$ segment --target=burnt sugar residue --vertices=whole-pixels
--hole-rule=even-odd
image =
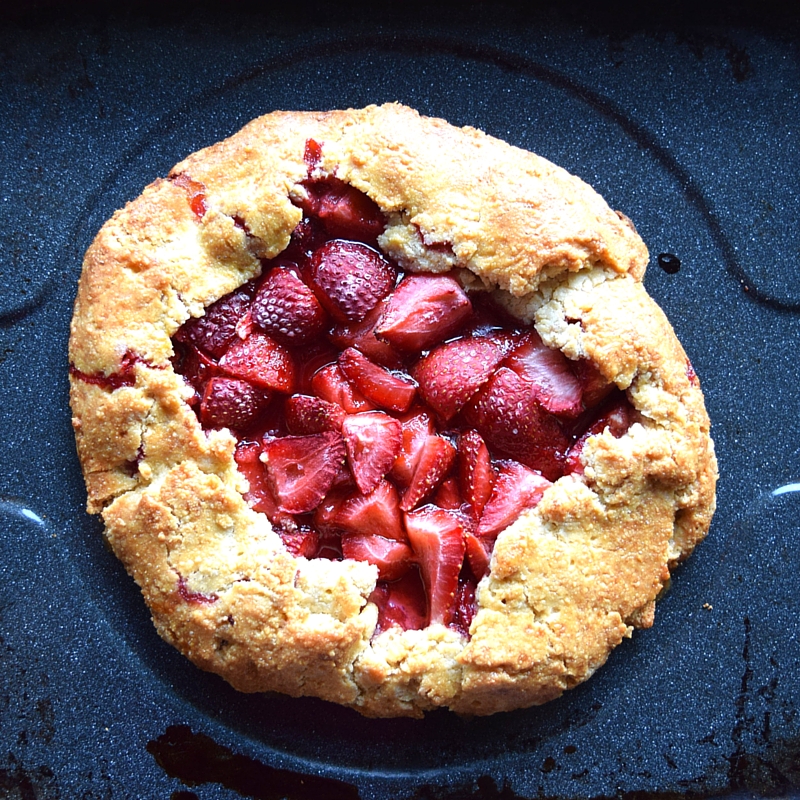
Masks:
[[[664,272],[671,275],[678,273],[681,267],[681,261],[676,255],[669,253],[660,253],[657,258],[658,263]]]
[[[243,797],[258,800],[358,800],[360,796],[356,787],[343,781],[271,767],[247,756],[235,753],[201,733],[195,733],[186,725],[169,726],[163,735],[148,743],[146,749],[168,775],[191,787],[209,783],[218,783]],[[192,793],[177,793],[177,797],[190,797]]]
[[[164,772],[191,788],[210,783],[217,783],[245,798],[256,800],[360,800],[360,794],[356,786],[343,781],[271,767],[257,760],[233,752],[202,733],[195,733],[186,725],[169,726],[163,735],[148,743],[146,748]],[[463,785],[439,786],[424,784],[417,787],[412,794],[402,796],[408,800],[530,800],[517,794],[506,784],[499,786],[492,777],[484,775]],[[172,793],[170,800],[195,800],[199,796],[190,790],[179,790]],[[547,760],[544,771],[549,771]]]

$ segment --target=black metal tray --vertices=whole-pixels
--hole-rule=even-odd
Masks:
[[[371,11],[311,6],[280,18],[245,8],[166,6],[161,11],[68,13],[51,7],[18,14],[0,28],[0,90],[2,101],[0,224],[0,390],[3,433],[0,445],[0,797],[37,798],[504,798],[797,793],[800,789],[800,375],[800,252],[797,238],[800,96],[797,29],[790,17],[762,24],[751,14],[683,19],[641,12],[634,18],[569,6],[526,12],[485,4],[425,11],[412,4]],[[87,516],[67,405],[66,342],[82,254],[105,219],[186,154],[232,133],[251,118],[271,110],[357,106],[393,99],[532,149],[582,177],[633,219],[653,254],[645,284],[669,315],[704,385],[720,462],[719,509],[708,538],[683,568],[658,608],[655,627],[622,644],[592,680],[545,707],[468,721],[442,711],[419,721],[375,721],[313,699],[237,695],[218,678],[198,671],[157,637],[135,586],[103,544],[99,522]],[[660,253],[679,258],[677,273],[659,267]]]

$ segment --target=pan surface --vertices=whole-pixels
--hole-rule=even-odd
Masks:
[[[644,794],[688,795],[800,793],[800,365],[800,251],[797,238],[800,96],[797,26],[744,19],[687,22],[646,16],[618,24],[568,8],[526,13],[478,5],[461,14],[396,7],[369,15],[312,9],[279,19],[244,9],[177,7],[161,12],[24,13],[0,28],[4,133],[0,135],[2,288],[0,292],[0,459],[0,798],[408,798],[576,798]],[[85,495],[67,409],[66,344],[82,254],[105,219],[186,154],[226,137],[252,118],[272,110],[354,107],[394,100],[459,125],[468,124],[544,156],[581,177],[633,220],[652,253],[645,285],[669,316],[703,384],[720,462],[719,508],[707,540],[679,571],[657,609],[655,626],[624,642],[591,680],[544,707],[468,721],[440,711],[422,720],[370,720],[319,700],[239,695],[217,677],[200,672],[157,637],[137,588],[103,543],[100,524],[84,512]]]

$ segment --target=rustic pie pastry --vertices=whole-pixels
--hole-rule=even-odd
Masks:
[[[649,253],[631,223],[583,182],[541,158],[486,135],[393,105],[323,113],[276,112],[255,120],[234,136],[188,157],[105,223],[85,256],[70,338],[71,404],[90,513],[102,513],[109,543],[141,588],[159,633],[201,668],[219,674],[240,691],[314,695],[373,716],[416,716],[440,706],[466,714],[488,714],[547,702],[590,676],[633,628],[652,625],[656,598],[676,566],[706,534],[714,507],[716,464],[699,380],[666,318],[641,285]]]

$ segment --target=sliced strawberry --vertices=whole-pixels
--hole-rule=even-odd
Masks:
[[[474,430],[468,430],[460,435],[458,442],[458,465],[459,485],[462,497],[469,507],[470,514],[474,520],[478,520],[493,491],[496,475],[492,465],[489,450],[480,434]]]
[[[375,364],[359,351],[353,348],[348,348],[341,355],[338,363],[347,378],[365,397],[379,407],[398,412],[404,412],[410,407],[416,395],[416,386],[412,382],[398,377],[379,365]]]
[[[534,398],[529,384],[508,368],[501,367],[465,408],[465,415],[468,423],[475,427],[490,447],[494,448],[504,455],[515,459],[534,469],[538,469],[548,478],[555,479],[562,474],[565,453],[569,446],[569,440],[562,430],[556,418],[545,411]]]
[[[323,245],[314,252],[309,265],[309,274],[312,285],[320,301],[334,320],[341,323],[361,321],[393,289],[396,278],[396,270],[380,253],[363,244],[335,238]]]
[[[342,430],[346,447],[348,464],[359,488],[365,495],[371,492],[390,469],[400,450],[402,437],[400,422],[381,412],[374,411],[347,416],[344,422]]]
[[[600,403],[616,388],[614,384],[606,378],[602,374],[592,361],[588,359],[581,359],[574,364],[575,373],[582,386],[582,392],[583,406],[588,409],[596,406]]]
[[[199,403],[206,384],[210,379],[219,373],[219,368],[216,363],[193,345],[177,342],[175,348],[175,354],[172,360],[173,366],[196,391],[196,395],[193,400],[187,401],[191,404]]]
[[[315,250],[319,248],[327,240],[321,224],[318,220],[305,216],[298,224],[292,233],[289,245],[286,250],[282,253],[282,257],[295,261],[304,266]]]
[[[505,461],[497,464],[497,479],[491,497],[486,505],[476,533],[478,537],[490,539],[495,538],[504,529],[514,522],[524,510],[532,508],[538,503],[546,489],[553,484],[539,473],[515,461]]]
[[[328,537],[324,536],[320,537],[319,543],[315,558],[322,558],[334,561],[342,561],[343,555],[341,545],[341,537],[337,535]]]
[[[582,387],[572,370],[570,362],[560,350],[546,346],[535,331],[529,331],[503,363],[532,385],[534,394],[538,402],[550,413],[573,417],[577,416],[582,410]]]
[[[348,380],[337,364],[331,364],[317,371],[311,380],[311,391],[318,397],[328,402],[336,404],[343,408],[348,413],[355,413],[372,410],[376,407],[360,393]]]
[[[179,341],[189,343],[215,358],[220,358],[235,339],[237,324],[249,307],[251,300],[250,292],[246,289],[242,288],[222,298],[209,306],[202,317],[189,320],[180,328],[174,337]]]
[[[332,490],[342,490],[350,494],[356,491],[357,487],[353,475],[345,458],[345,461],[341,464],[332,484]]]
[[[418,353],[454,334],[470,318],[472,307],[469,299],[456,281],[449,277],[436,275],[408,275],[400,282],[390,299],[383,317],[375,329],[375,334],[400,350],[409,353]]]
[[[303,435],[319,433],[326,431],[341,431],[346,414],[340,405],[311,396],[296,394],[286,399],[284,409],[286,425],[290,433],[297,435]]]
[[[459,513],[430,506],[425,506],[415,511],[406,513],[405,522],[409,540],[419,563],[429,602],[429,624],[438,623],[447,624],[452,621],[455,609],[455,600],[459,575],[465,554],[465,529]]]
[[[463,501],[459,490],[458,481],[452,477],[446,479],[441,483],[434,496],[433,503],[440,508],[451,510],[460,510],[463,504]]]
[[[260,458],[262,447],[258,442],[242,442],[236,447],[235,456],[237,466],[249,483],[249,491],[244,494],[244,499],[251,508],[266,515],[274,527],[292,531],[297,527],[293,517],[289,514],[279,509],[268,484],[265,467]]]
[[[293,531],[277,530],[288,551],[296,557],[300,557],[311,558],[315,556],[319,548],[320,538],[319,534],[313,529],[306,526],[301,526]]]
[[[389,539],[406,541],[407,537],[403,528],[399,505],[399,496],[394,486],[388,480],[380,480],[375,489],[368,494],[357,492],[335,508],[335,523],[338,528],[351,534],[376,535]]]
[[[235,460],[240,471],[249,482],[249,490],[244,496],[249,505],[256,510],[264,512],[267,498],[274,504],[266,482],[266,476],[263,464],[260,460],[261,446],[258,442],[240,442],[235,451]]]
[[[263,449],[265,460],[267,481],[280,509],[291,514],[302,514],[313,510],[320,502],[330,489],[339,467],[345,456],[345,447],[341,435],[334,431],[306,436],[288,436],[271,440]]]
[[[309,213],[316,215],[322,222],[328,235],[335,238],[354,239],[374,242],[383,231],[385,222],[379,207],[364,193],[336,178],[315,181],[310,180],[303,183],[309,197],[301,202],[301,206]]]
[[[489,338],[464,338],[448,342],[435,348],[417,364],[412,373],[419,384],[419,392],[424,401],[433,409],[444,423],[449,422],[478,390],[487,382],[504,356],[503,350]]]
[[[457,592],[456,593],[454,615],[450,626],[460,632],[465,636],[469,636],[469,631],[471,623],[477,610],[476,591],[476,582],[470,578],[466,578],[462,576],[459,579]]]
[[[312,291],[291,269],[284,267],[276,267],[269,272],[256,293],[251,308],[253,322],[276,340],[285,345],[301,345],[307,343],[323,333],[327,326],[327,315]]]
[[[412,480],[422,449],[427,437],[434,434],[435,428],[432,420],[429,414],[416,408],[400,418],[402,433],[402,439],[400,452],[391,470],[390,477],[402,487],[407,487]]]
[[[490,564],[492,539],[487,540],[481,539],[468,530],[465,535],[466,553],[467,560],[471,571],[476,580],[479,581],[489,572]]]
[[[409,570],[413,562],[413,554],[410,547],[405,542],[385,538],[379,535],[351,534],[342,535],[341,545],[344,558],[367,562],[378,567],[380,579],[390,581],[400,578]]]
[[[230,428],[241,431],[251,427],[263,414],[270,402],[270,392],[256,388],[246,381],[222,377],[212,377],[206,385],[200,405],[200,421],[208,428]]]
[[[343,529],[339,523],[339,514],[342,507],[352,495],[352,490],[334,487],[326,495],[314,511],[313,522],[315,529],[319,531],[322,536],[328,538],[341,535]]]
[[[477,291],[470,295],[475,310],[473,326],[477,329],[502,329],[507,332],[520,331],[527,326],[520,318],[515,316],[505,307],[499,303],[494,292]]]
[[[401,366],[401,360],[397,353],[388,342],[378,339],[375,334],[375,328],[382,317],[389,299],[385,297],[366,315],[362,321],[337,325],[333,327],[330,333],[330,340],[342,350],[348,347],[354,347],[366,355],[370,360],[385,367],[394,368]]]
[[[239,339],[245,339],[249,337],[253,331],[254,327],[252,316],[252,304],[240,318],[236,326],[236,334]]]
[[[425,590],[419,571],[415,568],[409,570],[403,577],[390,583],[379,582],[369,599],[378,607],[379,615],[376,634],[396,626],[404,630],[418,630],[426,627],[428,615],[428,605]]]
[[[406,511],[413,509],[434,490],[449,471],[455,459],[456,449],[450,442],[438,435],[429,435],[422,443],[419,456],[413,469],[411,480],[408,487],[404,493],[401,503],[401,508]]]
[[[603,433],[607,429],[616,438],[622,436],[629,428],[633,420],[633,409],[626,397],[623,393],[617,391],[598,409],[592,409],[586,414],[593,414],[594,419],[588,420],[582,419],[584,423],[582,428],[585,432],[578,438],[567,453],[566,464],[566,471],[570,473],[583,474],[584,468],[581,458],[587,440],[592,436]]]
[[[284,347],[265,334],[255,332],[244,340],[235,340],[218,363],[229,376],[245,380],[260,388],[271,389],[288,394],[292,392],[295,378],[295,369],[292,357]]]

